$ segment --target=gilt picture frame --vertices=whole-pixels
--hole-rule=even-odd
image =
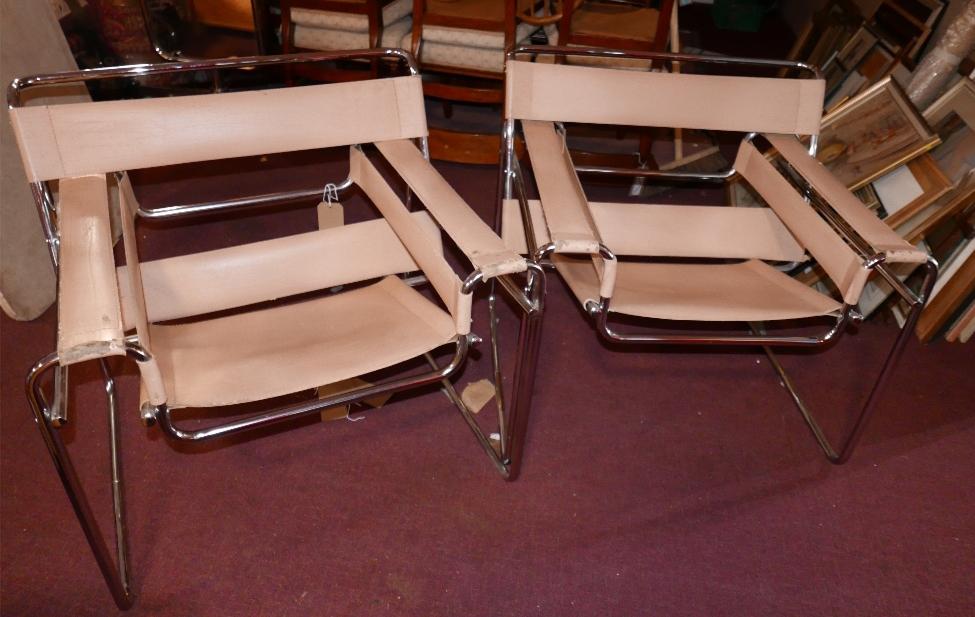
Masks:
[[[941,141],[924,118],[912,105],[901,87],[890,77],[886,77],[826,115],[821,124],[818,159],[851,190],[856,190],[934,147]]]

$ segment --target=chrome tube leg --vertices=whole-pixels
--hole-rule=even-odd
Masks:
[[[63,486],[93,553],[100,570],[118,607],[123,610],[131,608],[134,599],[127,585],[127,580],[120,572],[112,558],[111,553],[100,531],[88,501],[64,444],[57,429],[49,422],[43,401],[39,396],[38,378],[58,363],[57,353],[46,356],[36,364],[29,373],[26,384],[26,391],[33,415]]]
[[[540,340],[541,315],[537,313],[524,315],[521,322],[511,402],[505,414],[503,403],[499,403],[499,445],[495,446],[483,431],[449,379],[441,380],[444,391],[457,408],[479,443],[503,477],[509,481],[516,479],[520,471],[520,465],[529,414],[535,369]],[[496,395],[500,401],[502,394],[500,363],[495,363],[495,385]],[[424,354],[432,367],[436,363],[429,354]]]
[[[489,292],[488,303],[490,326],[490,337],[491,355],[495,389],[495,398],[499,429],[500,454],[502,458],[508,457],[508,432],[505,420],[505,400],[503,384],[503,375],[500,363],[500,353],[498,341],[498,328],[499,322],[496,309],[497,298],[496,293],[496,282],[491,279]]]
[[[527,428],[538,355],[541,339],[542,311],[523,314],[520,326],[519,339],[515,364],[512,396],[507,417],[507,429],[508,442],[505,449],[507,463],[509,472],[505,479],[512,481],[519,476],[522,455]]]
[[[35,202],[51,261],[56,271],[59,263],[59,242],[56,222],[52,215],[54,208],[50,191],[45,183],[40,181],[31,183],[31,189]]]
[[[59,365],[54,368],[54,391],[52,401],[48,409],[48,418],[54,427],[59,428],[68,423],[67,411],[68,399],[69,373],[69,367]]]
[[[125,525],[124,495],[121,462],[121,435],[119,422],[115,382],[105,359],[100,359],[100,365],[104,379],[106,395],[109,409],[109,429],[110,463],[112,482],[113,511],[116,541],[116,557],[120,579],[124,588],[129,590],[128,554],[127,537]]]
[[[444,378],[441,383],[446,394],[460,412],[465,421],[484,451],[488,455],[498,471],[507,479],[509,475],[508,468],[489,438],[484,433],[477,423],[470,410],[464,402],[449,378]],[[426,352],[425,356],[430,366],[436,366],[436,362],[430,354]]]
[[[768,345],[763,348],[772,366],[789,392],[800,412],[829,461],[838,465],[847,462],[851,456],[875,410],[879,397],[899,359],[908,340],[913,334],[918,319],[934,284],[938,266],[928,261],[919,301],[914,303],[901,330],[896,338],[866,399],[850,430],[838,449],[834,448],[825,435],[820,426],[803,402],[781,364]]]
[[[840,464],[839,456],[829,442],[820,426],[806,406],[796,389],[793,383],[769,345],[761,347],[766,354],[773,368],[780,378],[782,385],[786,388],[807,425],[829,461],[835,464]]]
[[[526,431],[540,340],[540,334],[545,288],[544,275],[529,271],[528,296],[532,298],[533,308],[524,312],[522,316],[515,358],[512,396],[508,405],[504,396],[503,377],[498,346],[497,316],[496,307],[497,297],[493,285],[489,297],[489,309],[492,362],[498,422],[498,442],[496,446],[485,434],[449,379],[445,378],[441,382],[445,392],[461,413],[465,421],[498,470],[506,480],[513,480],[518,476]],[[425,354],[430,366],[436,366],[431,355]]]

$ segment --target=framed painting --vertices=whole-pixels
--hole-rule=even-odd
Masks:
[[[852,190],[858,189],[932,148],[940,142],[939,137],[910,102],[901,88],[891,77],[887,77],[824,116],[821,127],[818,158],[826,167]]]
[[[922,237],[939,225],[954,217],[965,217],[965,213],[975,206],[975,83],[966,78],[958,82],[924,111],[924,117],[939,135],[942,143],[930,152],[933,161],[951,184],[950,190],[936,201],[897,226],[897,231],[909,239]]]
[[[899,230],[899,226],[949,192],[952,187],[952,183],[930,153],[925,153],[909,162],[905,165],[882,177],[873,184],[876,192],[881,195],[880,200],[887,215],[884,220],[895,230]],[[897,178],[898,174],[905,178]]]

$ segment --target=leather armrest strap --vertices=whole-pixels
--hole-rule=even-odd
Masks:
[[[461,282],[434,244],[429,241],[429,235],[410,214],[400,199],[375,167],[358,148],[352,147],[350,157],[350,176],[376,206],[404,246],[424,273],[455,320],[459,335],[470,332],[471,308],[471,295],[461,293]]]
[[[524,271],[527,267],[525,259],[506,248],[502,240],[469,206],[454,189],[450,186],[410,140],[396,140],[376,143],[377,148],[407,183],[448,235],[468,257],[475,268],[480,270],[485,278]]]
[[[913,246],[902,238],[868,209],[824,166],[807,152],[805,148],[793,135],[767,134],[765,136],[781,155],[857,233],[879,253],[885,253],[887,262],[923,263],[929,257],[925,252]]]
[[[746,142],[741,144],[734,166],[765,200],[796,238],[820,264],[841,292],[845,303],[856,305],[869,273],[862,260],[844,241],[813,209],[796,190],[751,143]]]
[[[613,295],[616,277],[616,260],[600,257],[601,238],[563,136],[557,133],[552,122],[524,120],[522,126],[550,238],[555,248],[554,253],[574,253],[589,254],[592,258],[600,280],[600,296],[609,298]]]
[[[104,174],[61,179],[59,186],[59,203],[60,259],[58,300],[58,352],[61,364],[65,365],[111,355],[125,355],[124,336],[109,217],[109,204],[106,180]]]

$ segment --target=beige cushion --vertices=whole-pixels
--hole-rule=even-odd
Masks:
[[[499,50],[504,48],[504,32],[450,27],[446,26],[425,25],[423,29],[422,40],[428,42]],[[538,27],[527,23],[521,23],[516,27],[515,36],[516,40],[521,41],[528,38]]]
[[[369,34],[367,29],[363,30],[344,29],[295,24],[293,38],[295,47],[304,49],[327,50],[361,49],[369,47]],[[394,22],[385,22],[380,38],[380,45],[386,47],[393,47],[400,46],[405,34],[408,38],[411,31],[412,19],[408,15]]]
[[[373,285],[313,300],[186,324],[151,326],[154,353],[163,375],[169,406],[174,408],[230,405],[285,395],[357,376],[405,361],[451,341],[457,334],[452,317],[395,277],[388,277]]]
[[[27,320],[36,318],[53,303],[56,293],[56,279],[34,201],[27,181],[6,105],[0,114],[0,227],[0,308],[14,319]],[[4,2],[2,8],[2,61],[0,65],[0,82],[8,85],[16,76],[78,69],[56,16],[53,4],[48,2]],[[91,100],[83,82],[36,90],[29,98],[32,105],[40,104]]]
[[[804,199],[790,182],[749,142],[742,142],[734,167],[763,198],[797,239],[818,262],[842,294],[846,303],[852,305],[858,302],[869,273],[861,258]]]
[[[502,72],[504,68],[504,55],[502,49],[490,49],[449,44],[435,43],[423,43],[420,56],[423,63],[428,64],[498,73]],[[410,43],[409,35],[402,40],[404,47]]]
[[[505,63],[504,46],[504,33],[439,26],[424,26],[420,51],[420,58],[422,63],[492,72],[503,72]],[[538,27],[521,22],[516,29],[516,45],[528,44],[531,35]],[[412,43],[412,33],[402,39],[401,46],[409,50]],[[551,40],[558,35],[554,25],[545,28]]]
[[[556,252],[577,253],[598,253],[601,240],[595,224],[583,189],[575,172],[571,158],[563,136],[555,130],[552,122],[522,121],[522,126],[545,216],[548,232]]]
[[[805,147],[794,136],[766,134],[766,137],[781,155],[797,170],[846,222],[850,224],[875,251],[884,253],[888,263],[922,263],[927,260],[928,254],[907,242],[871,211],[835,176],[820,162],[809,154]]]

